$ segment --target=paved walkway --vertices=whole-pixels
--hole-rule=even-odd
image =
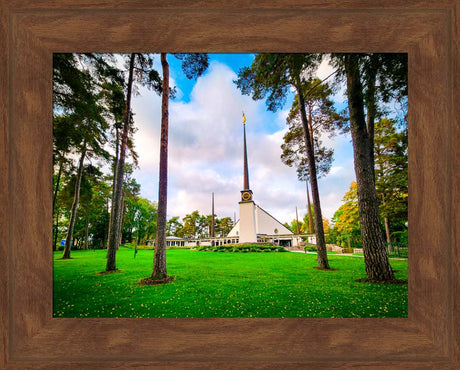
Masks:
[[[359,257],[365,257],[362,255],[356,255],[349,253],[341,253],[343,254],[338,253],[330,254],[328,252],[328,255],[338,256],[342,256]],[[316,252],[311,252],[309,251],[305,252],[301,250],[290,250],[290,252],[300,253],[307,254],[312,254],[316,255],[318,253]]]
[[[328,254],[328,256],[344,256],[361,258],[365,257],[363,255],[359,255],[347,253],[336,253],[332,254]],[[301,250],[290,250],[290,252],[300,253],[307,254],[311,254],[315,255],[318,253],[316,252],[311,252],[309,251],[305,252]],[[400,260],[409,260],[406,258],[392,257],[388,257],[391,259]]]

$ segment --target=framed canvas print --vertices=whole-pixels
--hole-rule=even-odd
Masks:
[[[366,1],[317,3],[310,1],[264,1],[249,5],[239,1],[209,2],[70,2],[9,0],[2,3],[0,41],[4,56],[0,71],[2,78],[1,100],[2,112],[0,245],[1,251],[1,366],[6,368],[43,367],[59,368],[152,367],[296,367],[329,368],[333,367],[458,368],[458,236],[458,159],[459,132],[456,105],[458,98],[458,5],[453,1],[390,1],[381,6]],[[256,54],[263,53],[274,66],[273,55],[328,53],[366,53],[407,56],[408,74],[408,234],[410,258],[396,267],[394,278],[408,279],[408,285],[402,284],[403,310],[384,296],[379,317],[361,309],[357,315],[312,315],[266,309],[253,317],[242,304],[228,315],[190,307],[181,313],[151,314],[142,309],[104,312],[91,309],[89,299],[77,300],[98,287],[81,285],[86,267],[66,258],[66,251],[92,245],[107,245],[110,233],[88,232],[91,207],[101,199],[105,211],[101,229],[109,226],[109,185],[103,185],[94,158],[78,168],[79,151],[71,153],[75,176],[65,179],[69,189],[83,188],[81,199],[87,222],[82,217],[78,236],[60,232],[52,190],[57,189],[56,128],[64,127],[80,109],[93,116],[92,126],[64,136],[62,150],[81,139],[86,143],[95,137],[85,137],[82,132],[95,132],[118,113],[121,125],[114,130],[122,136],[123,112],[130,112],[124,99],[111,100],[114,109],[103,117],[89,108],[91,73],[88,68],[104,69],[107,53],[115,53],[113,65],[130,65],[130,56],[139,78],[141,65],[134,63],[133,55],[155,55],[157,66],[166,61],[165,54],[179,56],[178,61],[168,59],[179,99],[169,105],[171,115],[187,105],[187,119],[207,120],[190,108],[190,88],[179,81],[180,62],[190,55],[208,55],[213,69],[227,72],[238,64],[230,58],[246,58],[248,67]],[[248,167],[246,132],[251,146],[250,122],[257,116],[250,111],[236,113],[242,124],[238,135],[244,135],[244,165],[237,167],[243,182],[237,190],[240,224],[229,217],[225,231],[208,230],[206,235],[187,231],[187,239],[175,236],[163,241],[179,259],[214,253],[205,250],[277,251],[298,245],[289,228],[256,205],[260,192],[252,192],[258,185]],[[159,245],[142,226],[144,214],[156,206],[133,196],[132,225],[124,247],[117,252],[120,261],[129,255],[129,264],[142,262],[148,252],[138,249],[139,244]],[[116,265],[111,263],[110,250],[106,257],[104,249],[87,251],[102,258],[101,272],[114,282],[92,296],[117,295]],[[116,78],[108,69],[98,81],[97,99],[108,99],[116,94]],[[65,223],[72,219],[72,190],[60,197]],[[193,146],[200,138],[182,130],[184,146],[207,155],[206,146]],[[269,229],[260,240],[248,226],[247,214]],[[147,73],[153,90],[164,91],[165,74]],[[85,106],[65,99],[70,89],[86,97]],[[170,197],[173,211],[181,214],[176,204],[196,204],[184,196],[175,202],[173,187]],[[241,73],[234,85],[253,92],[255,87]],[[123,293],[126,301],[138,304],[136,294],[153,286],[137,286],[137,293]],[[124,115],[127,123],[149,113],[133,110],[134,116]],[[90,150],[104,156],[102,142],[94,142]],[[178,152],[170,163],[173,168],[184,168],[173,159],[192,155]],[[219,76],[208,71],[207,78],[216,77],[205,88],[216,87]],[[97,189],[100,196],[89,199],[84,189]],[[195,251],[182,250],[183,244],[193,242]],[[342,248],[350,248],[350,239],[344,238]],[[201,137],[205,137],[211,126],[203,126]],[[242,242],[256,243],[251,247],[237,247]],[[80,182],[78,173],[86,171],[86,179]],[[138,280],[126,271],[118,275]],[[205,289],[201,285],[184,292]],[[243,163],[243,144],[238,161]],[[161,287],[174,287],[179,280]],[[164,312],[166,296],[160,302]],[[231,255],[219,253],[219,259]]]
[[[407,53],[338,54],[310,53],[202,53],[160,54],[53,53],[53,317],[190,318],[308,318],[407,317]],[[343,70],[338,67],[353,61],[361,63],[366,76],[378,76],[379,118],[373,119],[375,152],[376,198],[382,200],[376,228],[380,243],[364,249],[365,239],[361,238],[352,144],[361,141],[349,133],[355,125],[345,113]],[[292,87],[305,90],[305,126],[311,127],[308,152],[317,157],[314,164],[307,163],[302,115]],[[162,197],[158,167],[167,169],[167,211],[161,224]],[[267,103],[277,105],[267,110],[265,101],[243,94],[270,81]],[[371,258],[379,244],[389,258]],[[305,80],[299,85],[287,76],[302,72]],[[365,91],[377,90],[371,81]],[[267,75],[266,63],[276,72]],[[321,229],[312,220],[323,220]],[[383,236],[381,217],[384,221],[386,240]],[[366,106],[376,105],[367,98]],[[286,81],[272,84],[281,77]]]

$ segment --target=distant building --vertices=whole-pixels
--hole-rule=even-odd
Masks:
[[[167,248],[169,247],[182,246],[187,246],[188,241],[185,239],[173,236],[167,236],[166,239],[166,246]],[[155,239],[150,239],[148,240],[147,241],[147,245],[155,246]]]

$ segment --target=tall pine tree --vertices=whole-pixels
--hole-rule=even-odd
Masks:
[[[312,75],[321,60],[321,56],[317,54],[258,54],[250,67],[245,67],[239,71],[237,83],[243,94],[252,95],[253,99],[264,99],[267,95],[267,106],[270,111],[275,111],[281,108],[284,104],[287,94],[291,88],[295,89],[298,98],[300,118],[302,126],[309,174],[315,215],[315,222],[317,246],[317,255],[318,269],[329,269],[324,232],[317,176],[317,165],[315,160],[314,145],[307,113],[307,105],[305,93],[305,85],[311,81]]]

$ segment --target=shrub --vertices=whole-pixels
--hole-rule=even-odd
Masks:
[[[311,244],[307,244],[304,248],[304,251],[314,252],[318,251],[317,250],[316,246]]]
[[[251,244],[245,243],[247,244],[230,244],[218,246],[203,246],[197,247],[197,251],[206,251],[221,252],[244,253],[255,252],[253,253],[272,252],[287,252],[286,248],[275,246],[271,244]]]
[[[130,249],[145,250],[154,250],[154,246],[148,245],[137,245],[134,243],[126,243],[122,245],[122,247]]]
[[[393,232],[392,235],[392,236],[395,240],[395,241],[401,245],[401,247],[407,247],[408,245],[408,230],[406,229],[407,230]]]
[[[127,243],[123,244],[123,247],[131,249],[136,249],[137,247],[138,246],[134,243]]]

